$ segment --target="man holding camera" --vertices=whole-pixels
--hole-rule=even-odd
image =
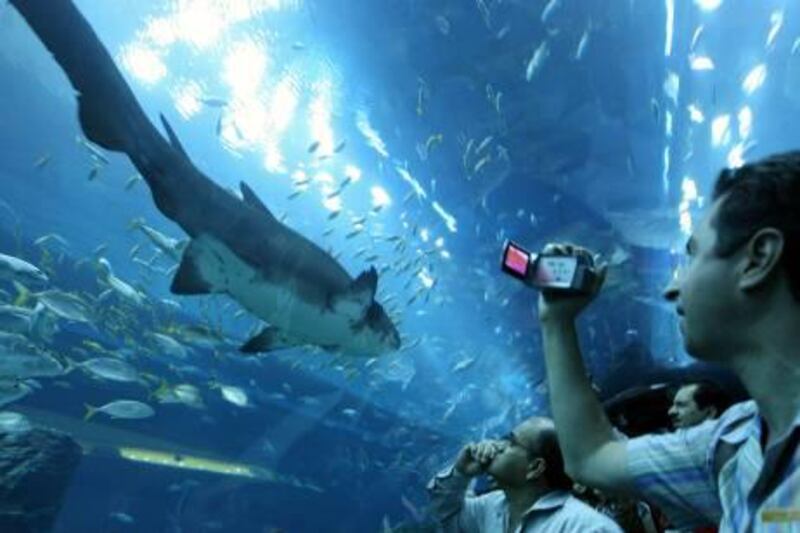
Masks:
[[[610,518],[596,511],[570,494],[571,480],[566,476],[552,420],[537,417],[526,420],[504,438],[469,444],[462,449],[453,466],[435,477],[428,486],[431,496],[433,514],[445,531],[473,533],[530,532],[544,533],[555,532],[618,533],[622,531]],[[487,472],[501,489],[476,497],[465,495],[473,477]]]
[[[590,385],[580,353],[575,323],[578,315],[599,294],[607,265],[597,266],[597,283],[585,294],[545,291],[539,296],[538,312],[542,331],[552,411],[567,472],[578,482],[609,492],[627,494],[650,501],[662,509],[676,527],[687,528],[718,522],[722,532],[800,531],[800,261],[800,151],[776,155],[735,169],[723,170],[717,179],[709,212],[694,230],[687,246],[688,263],[666,289],[665,298],[675,303],[686,351],[695,358],[724,365],[736,374],[754,400],[732,406],[717,420],[663,435],[650,435],[623,441],[615,439],[612,427]],[[570,245],[549,245],[544,253],[592,260],[590,252]]]

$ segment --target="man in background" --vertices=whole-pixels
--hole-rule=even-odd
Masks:
[[[614,521],[598,512],[571,495],[572,482],[565,473],[553,423],[550,419],[534,417],[517,426],[506,438],[469,444],[462,449],[452,466],[435,477],[429,484],[433,514],[446,532],[484,533],[537,533],[560,532],[617,533],[623,532]],[[499,489],[478,497],[466,494],[472,479],[482,473],[490,474]]]
[[[702,381],[685,385],[679,388],[674,397],[672,405],[668,412],[670,418],[675,429],[692,427],[709,420],[718,418],[730,404],[728,397],[721,387],[710,381]]]

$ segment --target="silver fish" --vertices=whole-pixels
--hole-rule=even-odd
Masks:
[[[0,378],[9,378],[24,379],[36,377],[53,377],[63,375],[67,369],[57,360],[53,356],[46,353],[42,353],[30,348],[18,348],[11,350],[5,350],[0,359]]]
[[[15,280],[24,283],[29,283],[40,284],[47,283],[49,280],[46,274],[42,272],[39,268],[23,260],[16,257],[0,253],[0,280],[11,281]]]
[[[100,412],[109,416],[113,419],[140,419],[152,417],[155,413],[152,407],[144,403],[133,400],[116,400],[104,405],[100,407],[96,407],[86,404],[86,413],[83,420],[89,420],[96,414]]]
[[[57,290],[50,290],[35,294],[36,299],[46,307],[51,312],[57,316],[66,320],[91,324],[92,323],[91,312],[88,306],[82,299],[75,295]]]
[[[22,433],[28,431],[33,427],[30,421],[23,415],[19,413],[8,411],[0,412],[0,432],[9,433]]]
[[[74,365],[100,378],[112,381],[123,382],[137,382],[141,380],[138,371],[129,364],[119,359],[106,357],[104,358],[96,358],[76,363]]]
[[[238,407],[250,407],[249,399],[245,391],[238,387],[225,385],[219,385],[220,391],[223,398],[230,403]]]
[[[33,387],[29,384],[25,382],[16,380],[0,380],[0,406],[4,406],[20,399],[26,396],[34,391]]]
[[[167,335],[159,333],[153,333],[152,337],[160,350],[173,357],[181,359],[186,359],[188,356],[188,350],[179,342],[173,338]]]

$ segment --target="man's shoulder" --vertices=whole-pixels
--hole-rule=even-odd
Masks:
[[[758,415],[759,411],[756,402],[753,400],[747,400],[733,405],[723,412],[719,419],[720,423],[733,423],[746,418],[752,418]]]
[[[622,531],[618,524],[612,519],[571,494],[566,500],[562,508],[562,512],[571,525],[580,526],[580,531],[598,531],[607,532]]]
[[[484,505],[498,505],[505,501],[505,494],[500,490],[494,490],[478,495],[468,495],[469,499],[473,502],[477,502]]]

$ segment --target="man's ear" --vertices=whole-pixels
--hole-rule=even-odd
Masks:
[[[526,480],[531,480],[535,479],[540,476],[545,472],[546,468],[546,461],[542,458],[537,458],[530,462],[529,461],[528,471],[526,475]]]
[[[746,290],[754,289],[763,284],[768,277],[775,271],[782,256],[785,244],[785,240],[782,232],[774,228],[768,227],[759,230],[751,237],[746,246],[746,253],[739,283],[740,288]]]

